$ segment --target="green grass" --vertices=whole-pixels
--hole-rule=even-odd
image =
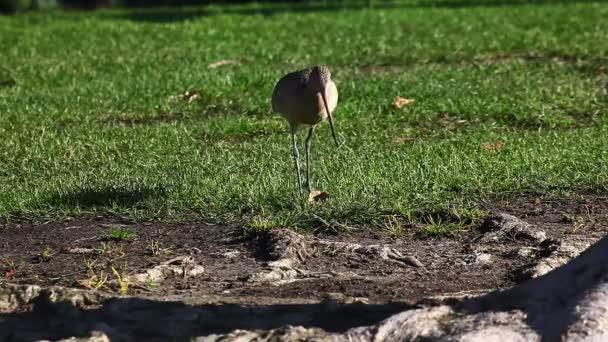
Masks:
[[[127,240],[131,239],[134,235],[135,234],[133,230],[134,229],[128,228],[130,227],[115,226],[111,226],[106,233],[105,236],[108,240],[115,240],[120,241]]]
[[[318,9],[268,12],[265,5],[138,11],[108,10],[95,13],[61,12],[32,13],[0,18],[0,214],[6,217],[58,217],[95,212],[109,212],[137,218],[177,219],[190,216],[208,221],[246,223],[257,229],[276,225],[309,226],[366,224],[384,226],[384,215],[414,217],[425,210],[453,206],[468,210],[481,200],[527,192],[566,194],[593,190],[606,191],[608,181],[608,3],[548,1],[532,5],[470,5],[463,1],[408,1],[399,6],[328,10]],[[335,149],[326,123],[317,131],[313,145],[315,188],[329,192],[331,200],[313,205],[297,194],[287,124],[270,111],[270,95],[275,82],[285,72],[320,62],[330,65],[341,96],[334,122],[344,146]],[[200,91],[200,98],[192,102],[171,100],[175,96],[193,89]],[[506,143],[499,152],[485,152],[479,144],[501,140]],[[401,109],[391,106],[396,95],[417,100]],[[241,63],[208,69],[208,64],[222,60],[237,60]],[[412,142],[395,143],[395,138],[414,137]],[[386,65],[369,73],[369,65]]]

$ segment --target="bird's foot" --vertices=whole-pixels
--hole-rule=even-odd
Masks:
[[[312,185],[307,182],[305,182],[305,186],[309,194],[310,193],[314,191],[312,187]]]

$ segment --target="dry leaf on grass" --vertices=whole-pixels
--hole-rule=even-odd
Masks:
[[[505,143],[502,141],[495,141],[493,142],[485,142],[480,145],[483,150],[489,152],[498,152],[503,148]]]
[[[209,68],[214,69],[212,68],[217,68],[225,65],[238,64],[239,64],[239,62],[235,60],[220,60],[209,64],[208,67]]]
[[[534,203],[535,205],[539,205],[542,204],[542,201],[540,197],[538,196],[536,196]]]
[[[308,200],[310,202],[319,202],[327,200],[329,198],[329,194],[327,192],[321,191],[316,191],[316,190],[309,193]]]
[[[181,100],[186,101],[189,103],[191,103],[196,100],[201,98],[201,95],[199,91],[195,89],[187,91],[185,93],[173,96],[172,96],[168,99],[171,101],[177,101]]]
[[[403,98],[403,97],[398,96],[394,98],[393,105],[399,109],[415,101],[414,99]]]
[[[407,136],[405,137],[398,137],[394,139],[393,140],[394,143],[399,143],[412,142],[416,140],[416,138],[415,137],[411,137]]]

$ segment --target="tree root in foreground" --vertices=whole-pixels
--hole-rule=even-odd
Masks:
[[[343,333],[335,334],[299,327],[291,327],[266,331],[237,331],[224,335],[210,336],[199,341],[235,341],[257,339],[295,340],[354,341],[498,341],[574,341],[608,341],[608,237],[605,237],[563,266],[508,290],[494,292],[468,299],[459,299],[451,305],[442,304],[418,309],[408,310],[392,316],[375,325],[350,329]]]

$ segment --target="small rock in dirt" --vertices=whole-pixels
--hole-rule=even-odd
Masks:
[[[181,256],[172,259],[145,271],[144,272],[132,275],[129,278],[131,282],[139,283],[156,282],[160,282],[168,278],[177,277],[194,277],[204,273],[204,267],[194,263],[194,258],[190,256]]]
[[[240,252],[235,250],[233,251],[228,251],[221,254],[221,256],[227,259],[232,259],[237,257],[240,253]]]
[[[517,248],[511,251],[506,255],[508,256],[524,258],[528,258],[533,257],[537,249],[533,247],[520,247],[522,248]]]
[[[292,258],[283,258],[285,259],[281,259],[274,261],[268,262],[267,266],[275,268],[290,268],[294,266],[295,262],[296,261]]]
[[[339,304],[343,305],[344,304],[361,303],[368,304],[370,299],[363,297],[353,297],[345,295],[341,293],[327,293],[322,296],[325,305]]]
[[[498,241],[507,238],[518,240],[527,240],[538,244],[546,238],[546,233],[542,230],[512,215],[504,213],[499,213],[490,216],[485,219],[480,228],[485,234],[481,239],[482,242]]]
[[[480,253],[475,255],[475,263],[483,265],[487,265],[491,264],[494,260],[494,258],[492,254],[486,253]]]
[[[70,254],[74,254],[87,255],[99,254],[99,250],[91,248],[86,248],[76,247],[74,248],[70,248],[62,249],[62,253]]]
[[[189,249],[189,253],[192,255],[197,254],[201,254],[202,252],[202,250],[196,247],[192,247]]]

